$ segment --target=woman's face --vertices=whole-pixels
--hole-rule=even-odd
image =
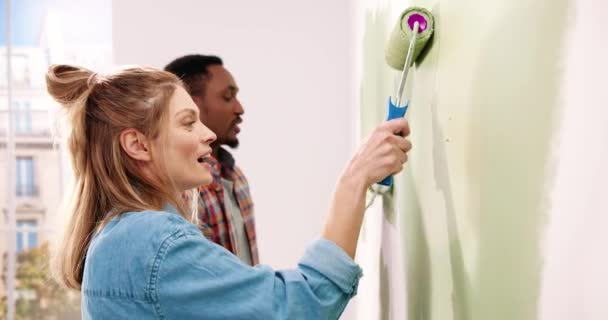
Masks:
[[[208,184],[212,181],[210,167],[204,159],[210,155],[212,150],[210,144],[216,139],[216,135],[200,121],[198,108],[184,88],[178,87],[171,98],[169,104],[168,124],[165,128],[166,132],[153,141],[155,145],[153,158],[165,166],[170,181],[181,191]]]

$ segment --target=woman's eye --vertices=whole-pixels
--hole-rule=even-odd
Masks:
[[[189,128],[193,128],[193,127],[196,122],[197,121],[191,121],[189,122],[185,125]]]

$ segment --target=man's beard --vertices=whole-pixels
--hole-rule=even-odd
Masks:
[[[227,139],[224,144],[233,149],[236,149],[239,145],[239,140],[237,139]]]

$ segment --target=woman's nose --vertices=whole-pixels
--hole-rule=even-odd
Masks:
[[[207,144],[210,144],[214,142],[217,138],[216,134],[207,127],[203,125],[203,131],[201,137],[203,142]]]

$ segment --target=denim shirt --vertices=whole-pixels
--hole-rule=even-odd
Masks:
[[[206,239],[197,228],[172,210],[158,211],[130,212],[113,219],[92,239],[86,255],[82,288],[82,315],[84,319],[313,319],[338,319],[349,300],[355,295],[359,280],[362,274],[361,270],[346,253],[331,241],[320,239],[310,245],[295,269],[276,271],[267,266],[260,265],[253,267],[245,265],[234,255],[222,247]]]

